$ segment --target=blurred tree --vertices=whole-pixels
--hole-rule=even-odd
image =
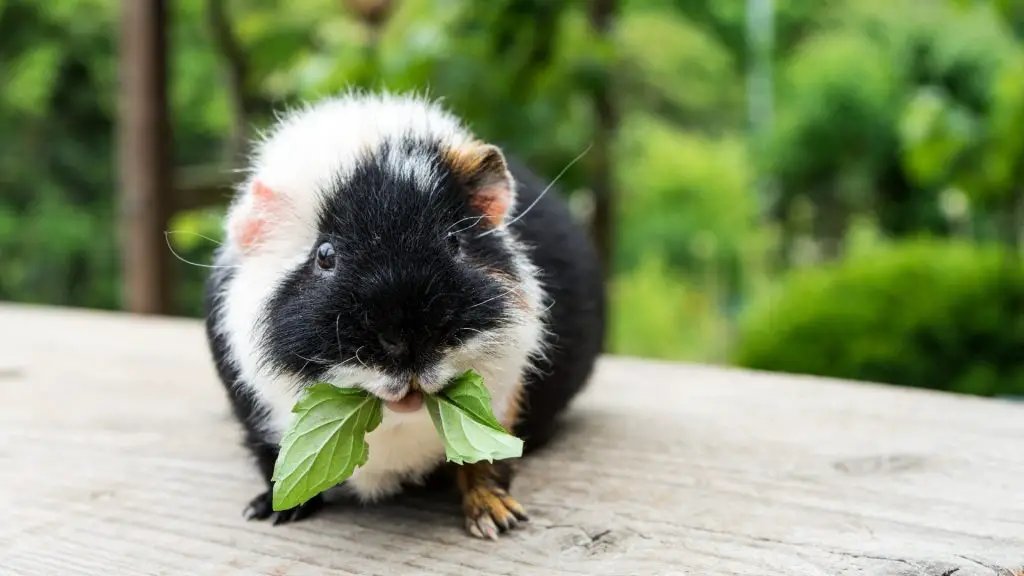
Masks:
[[[751,63],[744,1],[619,0],[614,24],[604,37],[593,24],[592,0],[467,2],[455,0],[176,0],[172,5],[171,105],[180,180],[196,180],[189,206],[207,203],[197,192],[220,195],[234,178],[228,161],[282,109],[350,87],[413,90],[443,99],[484,137],[503,145],[551,181],[568,166],[558,183],[582,218],[592,218],[594,183],[608,177],[618,192],[613,225],[613,351],[692,359],[725,359],[729,316],[777,278],[766,270],[764,252],[787,245],[787,265],[824,253],[840,256],[855,242],[912,235],[921,231],[1013,240],[1020,228],[1006,217],[1021,191],[1021,3],[1014,0],[774,0],[775,123],[765,152],[748,146],[744,75]],[[113,128],[116,69],[114,35],[118,3],[114,0],[0,1],[0,130],[7,146],[0,147],[0,298],[104,307],[119,306],[117,249],[113,225]],[[185,260],[205,264],[220,237],[221,205],[176,214],[170,246]],[[596,162],[594,96],[608,76],[614,77],[617,121],[607,166]],[[203,268],[180,263],[180,311],[197,315]],[[781,200],[767,223],[761,222],[753,184],[765,172],[777,175]]]
[[[670,7],[707,32],[731,52],[737,71],[742,73],[750,64],[750,55],[748,50],[746,0],[724,0],[701,2],[689,0],[633,0],[634,5]],[[848,0],[773,0],[774,34],[776,51],[775,58],[785,58],[789,51],[815,30],[824,13],[835,7],[844,5]]]
[[[838,256],[852,215],[872,211],[884,231],[898,236],[922,229],[945,234],[953,231],[949,215],[943,212],[941,192],[952,184],[948,173],[940,177],[926,166],[955,166],[954,155],[977,148],[997,111],[992,88],[1021,52],[1002,24],[983,5],[963,14],[947,3],[905,1],[893,4],[866,0],[844,5],[830,12],[818,30],[801,43],[786,64],[781,85],[779,118],[765,169],[778,176],[783,191],[776,215],[786,226],[786,246],[793,244],[793,208],[805,197],[813,208],[813,231],[826,257]],[[978,216],[990,222],[996,214],[981,204]]]
[[[104,0],[44,3],[27,0],[7,0],[0,5],[0,126],[5,144],[0,150],[0,299],[113,307],[118,306],[118,254],[113,233],[114,214],[112,201],[114,93],[110,88],[116,76],[113,34],[114,14]]]

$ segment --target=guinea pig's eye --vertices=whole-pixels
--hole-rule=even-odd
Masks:
[[[323,270],[333,270],[336,264],[335,250],[332,244],[328,242],[324,242],[318,247],[316,255],[316,263],[319,268]]]

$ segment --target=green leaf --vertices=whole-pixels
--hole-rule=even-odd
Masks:
[[[441,393],[453,404],[460,409],[469,413],[472,417],[480,422],[489,426],[494,429],[503,432],[507,432],[497,420],[492,411],[490,394],[484,385],[482,376],[473,370],[469,370],[459,376],[455,377]]]
[[[296,415],[282,440],[273,475],[273,509],[279,511],[298,506],[318,494],[340,483],[368,461],[369,447],[365,440],[365,434],[376,429],[382,419],[382,402],[363,390],[354,388],[340,388],[324,383],[318,383],[308,388],[304,396],[292,409]]]
[[[485,460],[490,461],[522,456],[523,442],[510,434],[499,424],[491,409],[491,400],[480,375],[471,370],[454,379],[445,390],[438,394],[425,396],[426,406],[436,429],[445,447],[446,459],[457,464],[471,463]]]

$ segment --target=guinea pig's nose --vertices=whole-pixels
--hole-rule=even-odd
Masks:
[[[407,348],[406,344],[403,341],[387,335],[381,334],[378,337],[381,345],[386,353],[393,356],[398,356],[402,355],[406,352]]]

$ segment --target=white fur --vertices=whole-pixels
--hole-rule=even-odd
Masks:
[[[237,267],[234,279],[225,287],[222,332],[228,336],[230,356],[235,359],[243,381],[268,410],[260,426],[270,441],[279,441],[292,416],[291,412],[302,383],[287,377],[274,377],[261,370],[261,358],[255,342],[260,338],[259,318],[281,279],[304,261],[316,239],[315,216],[325,182],[345,176],[361,153],[373,153],[381,143],[410,134],[434,136],[457,148],[476,139],[460,121],[437,104],[415,95],[348,93],[287,112],[257,146],[248,176],[228,214],[229,234],[217,264]],[[518,287],[529,308],[518,313],[512,329],[473,336],[445,359],[439,372],[425,376],[423,388],[435,391],[447,378],[471,367],[481,373],[492,396],[494,413],[502,422],[508,414],[510,399],[535,355],[540,353],[543,333],[542,289],[533,268],[511,233],[503,228],[496,233],[518,256],[515,262],[524,281]],[[367,464],[357,470],[346,485],[358,497],[369,501],[398,491],[400,480],[417,480],[445,459],[443,448],[425,408],[408,415],[385,410],[382,425],[366,437],[370,448]],[[247,188],[258,178],[287,204],[286,217],[274,220],[268,237],[257,249],[244,253],[230,235],[231,222],[252,209]],[[386,398],[387,377],[365,367],[355,358],[332,371],[329,380],[338,386],[358,386]],[[396,171],[404,171],[425,182],[435,177],[428,163],[413,157],[391,157],[390,163]]]

